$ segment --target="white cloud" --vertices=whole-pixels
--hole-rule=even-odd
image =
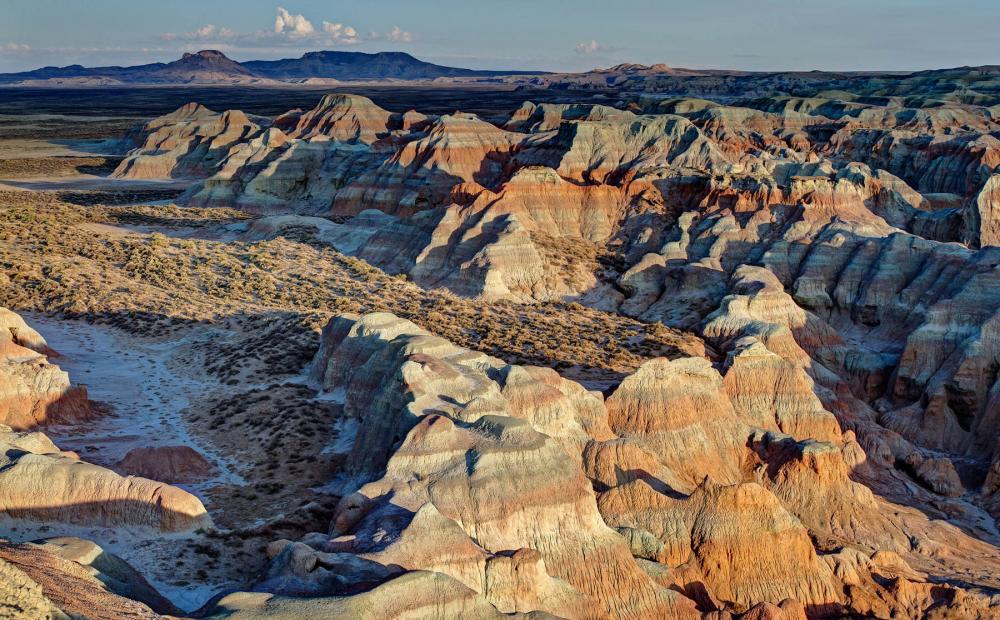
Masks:
[[[218,28],[213,24],[207,24],[191,32],[178,34],[174,33],[163,33],[159,38],[164,41],[189,41],[224,40],[234,38],[235,32],[229,28],[225,27]]]
[[[597,39],[592,39],[591,41],[577,44],[575,48],[576,53],[587,55],[593,54],[600,51],[604,51],[606,47],[595,40]]]
[[[322,30],[334,43],[345,44],[354,44],[360,42],[359,34],[355,28],[343,24],[324,21],[322,24]]]
[[[355,27],[341,22],[324,20],[314,23],[301,14],[293,14],[280,5],[276,10],[274,28],[247,32],[235,32],[230,28],[207,24],[188,33],[165,33],[159,36],[162,41],[176,43],[178,51],[189,51],[207,46],[224,51],[265,51],[269,53],[284,48],[300,50],[321,49],[331,46],[347,46],[379,41],[406,43],[413,41],[413,34],[397,25],[387,32],[371,32],[364,34]]]
[[[281,34],[294,38],[303,38],[313,34],[315,31],[313,24],[301,14],[295,15],[290,13],[282,7],[278,7],[274,28],[274,33]]]
[[[412,33],[403,30],[398,26],[393,26],[392,30],[388,34],[386,38],[391,41],[402,42],[411,42],[413,39]]]
[[[24,52],[29,51],[32,49],[30,45],[14,42],[9,42],[4,44],[0,49],[5,52]]]

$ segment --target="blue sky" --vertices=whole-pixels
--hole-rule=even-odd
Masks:
[[[247,0],[4,0],[0,12],[0,73],[54,64],[130,64],[173,60],[184,51],[218,48],[237,60],[295,57],[308,50],[333,49],[365,51],[402,50],[429,61],[456,66],[503,69],[585,70],[624,62],[663,63],[677,67],[758,69],[854,69],[903,70],[1000,63],[1000,0],[702,0],[695,2],[640,0],[291,0],[269,1]]]

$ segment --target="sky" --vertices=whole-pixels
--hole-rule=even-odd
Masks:
[[[761,70],[911,70],[1000,63],[1000,0],[573,0],[36,0],[0,0],[0,72],[27,70],[48,65],[128,65],[175,60],[184,52],[217,48],[236,60],[291,58],[312,50],[405,51],[430,62],[470,68],[581,71],[627,62],[664,63],[674,67]]]

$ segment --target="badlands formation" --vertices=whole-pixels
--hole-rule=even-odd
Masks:
[[[41,197],[30,221],[14,209],[9,219],[68,242],[5,234],[3,292],[15,311],[62,311],[64,320],[125,339],[150,355],[178,350],[157,372],[190,370],[173,434],[150,445],[97,444],[92,430],[128,417],[61,369],[62,352],[13,310],[0,312],[1,513],[14,524],[46,524],[47,536],[14,536],[0,545],[0,613],[15,617],[412,618],[1000,618],[1000,113],[995,105],[886,97],[766,97],[719,104],[704,99],[633,96],[616,105],[528,103],[497,117],[384,110],[366,97],[331,93],[313,107],[269,118],[191,104],[130,129],[109,183],[184,181],[179,206],[97,206]],[[184,607],[156,592],[164,571],[118,540],[121,558],[67,527],[144,531],[205,552],[208,572],[177,562],[207,595]],[[521,322],[538,336],[512,345],[504,330]]]

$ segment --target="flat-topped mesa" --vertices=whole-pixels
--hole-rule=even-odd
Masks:
[[[231,110],[221,113],[217,113],[197,104],[191,103],[181,107],[177,111],[153,120],[133,132],[136,148],[130,151],[111,175],[115,178],[146,179],[189,178],[204,178],[216,172],[232,149],[260,133],[261,127],[240,110]]]
[[[311,110],[291,117],[280,117],[274,122],[284,128],[289,137],[296,139],[307,139],[323,136],[341,142],[356,142],[371,144],[396,129],[409,130],[427,120],[426,116],[412,111],[402,115],[384,110],[366,97],[346,94],[330,94],[323,97],[319,103]]]
[[[17,314],[0,307],[0,424],[20,430],[28,429],[51,423],[69,423],[91,419],[95,414],[88,399],[86,388],[72,384],[67,373],[48,361],[46,356],[55,354],[40,335],[26,324]]]
[[[150,528],[163,532],[183,532],[212,527],[212,522],[203,505],[197,498],[182,489],[144,478],[120,476],[113,471],[81,461],[71,453],[61,453],[50,441],[0,428],[0,514],[13,518],[48,523],[60,523],[96,527],[129,528]]]

